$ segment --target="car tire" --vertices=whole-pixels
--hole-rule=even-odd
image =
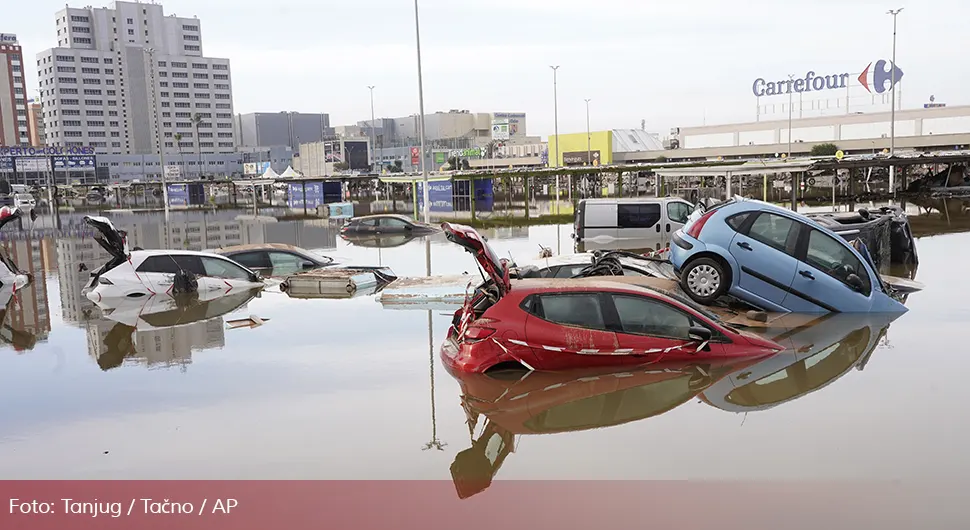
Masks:
[[[723,265],[716,260],[706,257],[702,257],[688,263],[681,273],[680,286],[693,301],[706,305],[713,303],[727,292],[729,285],[729,280]]]

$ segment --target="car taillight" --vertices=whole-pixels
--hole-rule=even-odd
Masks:
[[[476,341],[485,339],[494,334],[496,330],[491,328],[470,326],[466,331],[463,338],[467,340]]]
[[[710,210],[701,217],[687,229],[686,234],[695,239],[699,239],[701,231],[706,223],[711,217],[715,212]]]

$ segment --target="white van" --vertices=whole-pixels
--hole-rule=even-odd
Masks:
[[[576,211],[573,236],[580,251],[603,250],[661,249],[669,246],[671,235],[685,224],[694,207],[689,201],[676,197],[657,198],[585,199],[580,201]]]

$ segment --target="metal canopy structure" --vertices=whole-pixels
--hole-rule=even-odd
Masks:
[[[774,161],[770,162],[752,161],[731,165],[699,167],[659,168],[655,169],[654,173],[661,178],[674,177],[717,177],[740,176],[758,176],[805,172],[815,169],[817,161],[813,159],[793,160],[781,162]]]

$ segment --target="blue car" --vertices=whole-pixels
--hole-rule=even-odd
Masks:
[[[709,305],[726,293],[767,311],[803,313],[844,312],[872,312],[905,313],[907,308],[889,294],[889,289],[876,271],[864,245],[861,253],[843,238],[808,218],[789,210],[760,201],[736,197],[704,211],[693,214],[686,225],[673,235],[670,249],[671,261],[680,278],[681,287],[696,302]]]

